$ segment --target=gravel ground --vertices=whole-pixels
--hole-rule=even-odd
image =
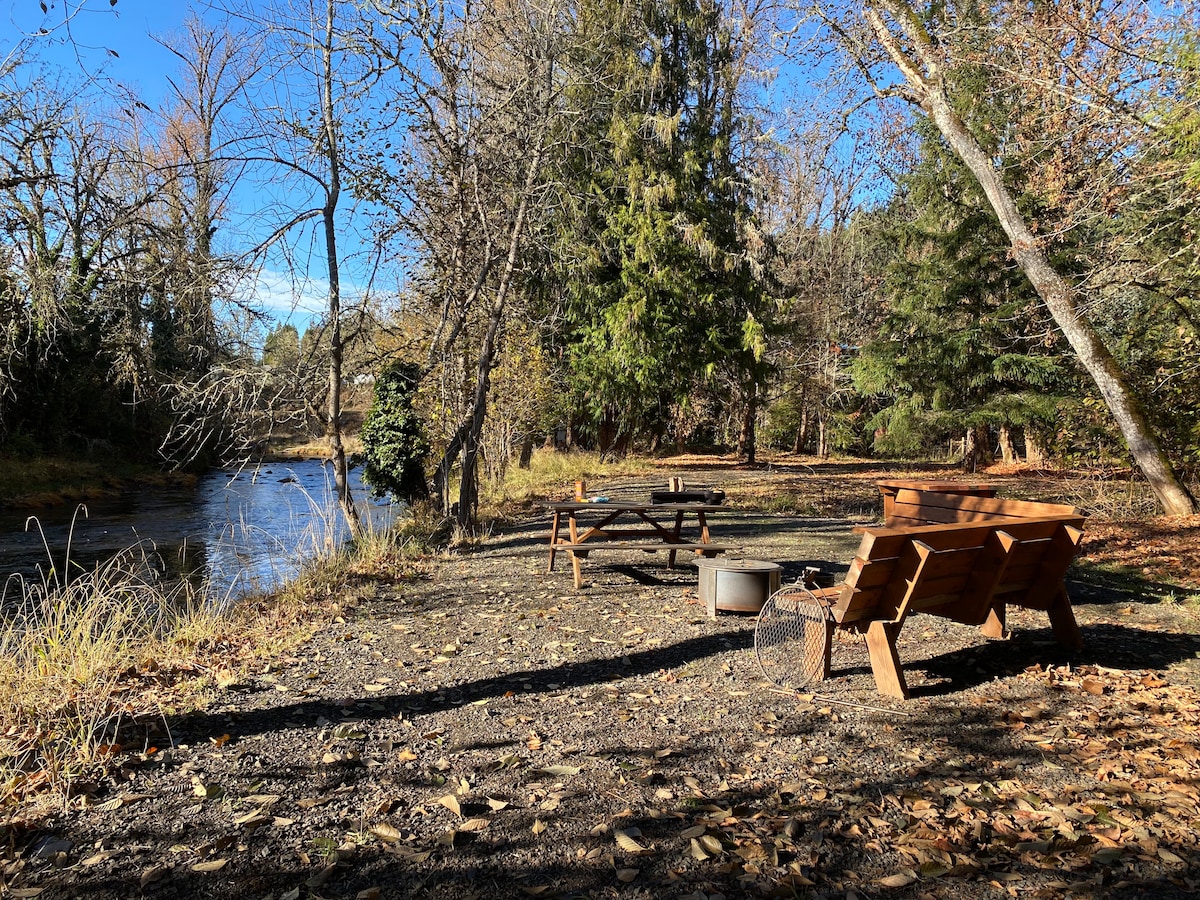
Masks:
[[[208,710],[152,725],[112,782],[34,825],[11,826],[5,885],[17,897],[447,897],[989,897],[1181,897],[1195,894],[1200,858],[1194,833],[1200,772],[1195,621],[1185,607],[1147,603],[1088,581],[1071,585],[1088,649],[1072,659],[1053,645],[1044,616],[1010,613],[1011,639],[986,642],[974,630],[922,616],[907,624],[899,650],[915,697],[905,703],[876,695],[862,645],[839,640],[832,678],[803,695],[771,688],[755,662],[753,616],[705,614],[692,565],[667,570],[664,555],[598,553],[584,563],[585,586],[574,591],[568,558],[546,573],[547,515],[531,514],[470,552],[445,556],[415,583],[387,584],[294,653],[225,688]],[[857,544],[850,521],[731,512],[713,518],[716,540],[742,542],[748,557],[780,561],[788,583],[807,566],[843,571]]]

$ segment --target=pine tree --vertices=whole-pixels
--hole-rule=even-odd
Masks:
[[[762,376],[762,312],[767,298],[756,274],[749,238],[753,223],[749,188],[737,165],[736,148],[745,120],[738,114],[739,38],[718,4],[709,0],[628,3],[594,0],[581,8],[580,29],[593,31],[586,61],[599,75],[571,98],[584,117],[570,176],[575,192],[574,220],[561,237],[566,256],[567,350],[574,388],[593,426],[608,434],[602,446],[662,419],[669,402],[684,400],[695,378],[711,376],[721,364],[733,364],[754,385]]]

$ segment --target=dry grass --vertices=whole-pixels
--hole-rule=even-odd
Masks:
[[[152,556],[138,546],[69,579],[53,569],[39,582],[10,586],[7,613],[0,622],[0,804],[37,794],[66,800],[78,784],[93,780],[129,737],[131,723],[203,707],[214,688],[309,638],[320,626],[360,600],[376,580],[396,581],[412,575],[416,567],[411,539],[391,530],[368,531],[354,545],[313,560],[295,581],[270,596],[256,596],[231,605],[208,601],[186,583],[160,580]]]
[[[8,727],[0,738],[0,798],[46,786],[68,792],[72,781],[86,776],[99,758],[117,741],[122,723],[134,710],[123,696],[129,673],[153,664],[170,666],[186,656],[185,644],[212,630],[217,615],[193,597],[185,584],[162,584],[150,556],[137,546],[91,570],[67,578],[52,569],[39,584],[26,584],[0,625],[0,714]]]
[[[573,495],[575,482],[640,474],[651,470],[654,462],[639,458],[628,458],[601,463],[598,453],[579,451],[536,450],[532,456],[530,468],[524,469],[510,465],[499,483],[484,485],[481,498],[484,515],[495,517],[514,507],[528,506],[534,500],[551,498],[564,499]]]

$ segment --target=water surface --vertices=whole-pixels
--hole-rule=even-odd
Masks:
[[[314,459],[234,469],[213,469],[200,478],[195,487],[138,487],[115,497],[88,502],[83,508],[64,506],[41,511],[34,518],[24,511],[0,510],[0,573],[42,579],[52,564],[58,572],[68,569],[88,568],[134,545],[147,551],[164,575],[183,574],[208,582],[210,595],[217,599],[275,589],[296,575],[304,562],[329,547],[340,545],[348,537],[348,528],[334,498],[332,467]],[[400,507],[386,503],[369,502],[357,470],[351,470],[351,486],[361,514],[377,526],[392,522]]]

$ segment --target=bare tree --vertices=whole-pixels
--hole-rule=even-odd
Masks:
[[[258,132],[249,138],[258,148],[241,152],[238,159],[257,170],[264,183],[285,182],[295,191],[285,196],[280,215],[258,249],[262,254],[303,239],[307,224],[316,224],[317,257],[325,263],[327,296],[320,341],[313,342],[328,354],[324,417],[339,505],[354,534],[361,525],[349,482],[343,418],[344,353],[346,340],[342,245],[350,215],[346,208],[347,136],[358,124],[357,105],[366,96],[365,59],[356,38],[359,8],[339,0],[298,0],[297,4],[245,5],[233,13],[263,35],[266,50],[254,105]],[[309,190],[310,205],[297,208],[296,197]],[[291,248],[283,250],[290,260],[298,256]]]
[[[396,166],[378,174],[390,189],[396,231],[415,246],[420,259],[418,288],[429,302],[425,354],[427,370],[436,366],[456,375],[462,392],[452,402],[457,408],[435,476],[435,492],[445,511],[455,508],[458,524],[466,529],[474,522],[478,492],[478,465],[493,370],[521,266],[521,250],[544,191],[543,168],[554,137],[556,105],[560,96],[560,48],[566,4],[517,1],[504,4],[376,3],[389,39],[379,45],[394,109],[399,110],[409,137]],[[456,506],[449,495],[451,470],[458,464],[461,479]],[[468,362],[466,339],[473,343],[473,362]]]

